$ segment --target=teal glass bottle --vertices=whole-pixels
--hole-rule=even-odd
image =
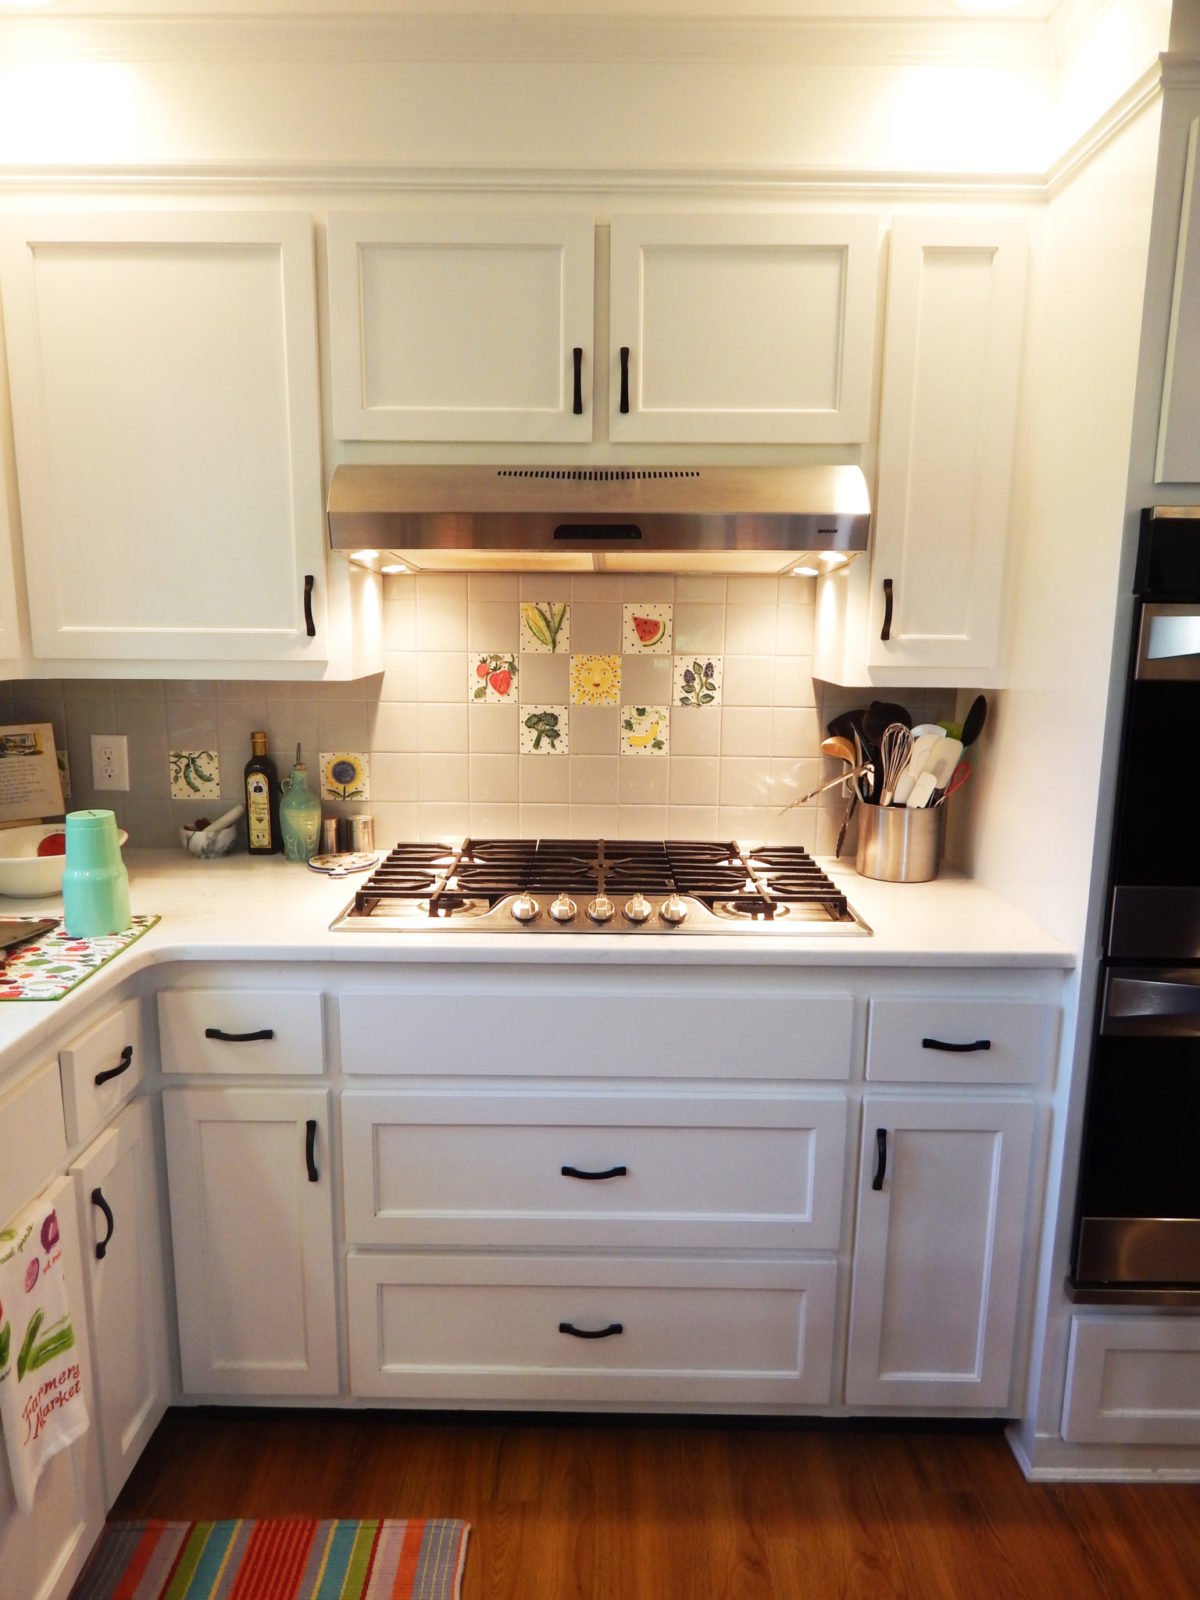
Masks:
[[[301,759],[301,749],[298,744],[295,764],[289,775],[281,781],[282,796],[279,808],[280,828],[285,859],[305,864],[317,851],[321,818],[320,798],[309,789],[307,769]]]

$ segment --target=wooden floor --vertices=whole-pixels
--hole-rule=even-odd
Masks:
[[[570,1419],[550,1422],[318,1412],[179,1412],[167,1416],[111,1514],[195,1520],[231,1516],[455,1516],[473,1524],[462,1600],[852,1600],[1133,1600],[1197,1600],[1200,1595],[1200,1486],[1030,1486],[998,1433],[889,1432]]]

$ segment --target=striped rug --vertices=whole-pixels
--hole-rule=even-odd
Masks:
[[[459,1594],[469,1528],[458,1520],[247,1520],[206,1522],[115,1522],[107,1525],[70,1600],[454,1600]]]

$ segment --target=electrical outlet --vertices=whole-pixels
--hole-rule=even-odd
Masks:
[[[129,774],[127,736],[112,734],[91,734],[91,743],[93,790],[129,791]]]

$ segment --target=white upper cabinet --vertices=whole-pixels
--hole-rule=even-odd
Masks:
[[[206,663],[212,676],[233,675],[226,663],[324,663],[328,652],[312,228],[309,216],[289,213],[47,213],[8,218],[0,235],[0,258],[33,652],[39,660]]]
[[[330,326],[333,421],[336,438],[354,440],[590,442],[592,433],[594,226],[588,214],[332,213],[328,219]]]
[[[868,438],[879,248],[879,221],[868,215],[709,216],[652,214],[613,217],[611,233],[609,416],[611,439],[620,442],[856,443]]]
[[[885,341],[867,655],[870,667],[958,669],[992,670],[999,660],[1010,488],[1016,426],[1028,245],[1027,225],[1021,217],[902,218],[893,225]]]

